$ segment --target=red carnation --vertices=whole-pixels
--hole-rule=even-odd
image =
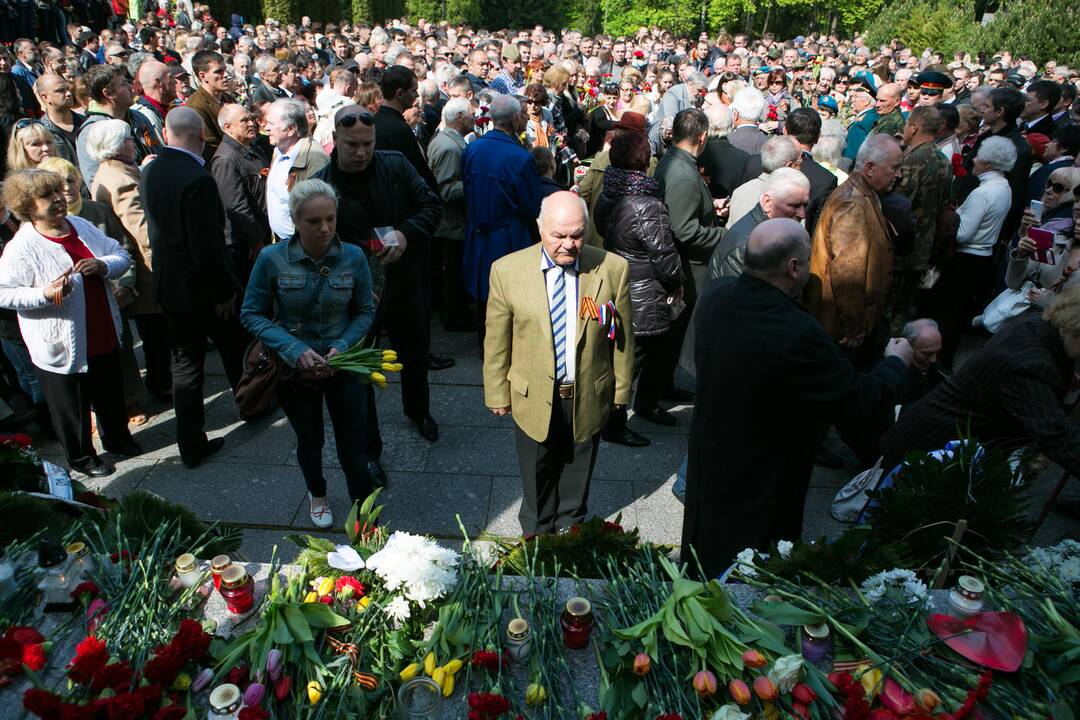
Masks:
[[[607,720],[607,715],[605,711],[600,711],[602,712],[592,713],[587,716],[586,720]]]
[[[38,644],[45,642],[44,636],[33,627],[23,626],[10,626],[4,634],[5,638],[15,641],[18,645]]]
[[[159,649],[156,655],[147,662],[143,670],[144,677],[151,682],[164,686],[169,686],[176,678],[186,661],[176,646],[170,644]]]
[[[961,178],[967,176],[967,171],[964,165],[962,156],[958,153],[954,153],[951,158],[951,162],[954,176]]]
[[[145,705],[142,695],[134,692],[125,692],[113,696],[108,703],[108,720],[139,720],[145,712]]]
[[[93,676],[91,687],[93,692],[98,693],[106,689],[112,689],[115,693],[130,689],[133,671],[128,661],[120,661],[115,663],[108,664]]]
[[[656,720],[683,720],[681,715],[677,713],[665,713],[657,716]]]
[[[212,637],[206,633],[198,622],[188,619],[183,619],[177,634],[170,644],[178,649],[178,654],[185,660],[197,660],[205,655],[209,647]]]
[[[152,720],[181,720],[187,713],[185,706],[176,704],[172,704],[161,708],[154,714]]]
[[[499,656],[496,652],[487,650],[479,650],[474,652],[471,661],[473,666],[494,672],[499,670],[500,660]]]
[[[69,675],[74,682],[84,684],[89,682],[92,676],[103,668],[109,659],[109,652],[104,642],[90,635],[76,646],[76,654],[69,666]]]
[[[62,704],[59,697],[42,689],[30,688],[23,695],[23,707],[29,712],[46,720],[55,720],[59,718]]]
[[[238,720],[268,720],[270,717],[270,713],[261,707],[257,705],[242,708],[239,713]]]
[[[469,693],[468,702],[471,709],[469,716],[470,720],[488,720],[508,712],[510,708],[510,703],[505,697],[497,693]]]
[[[77,586],[70,594],[71,598],[85,605],[100,595],[100,589],[93,581],[84,581]]]
[[[22,646],[22,663],[34,671],[40,671],[45,667],[47,658],[44,648],[41,644],[34,643]]]
[[[72,703],[63,703],[60,709],[60,720],[94,720],[98,709],[98,703],[83,705]]]
[[[28,449],[32,447],[32,439],[30,436],[20,433],[16,433],[14,434],[10,434],[0,435],[0,444],[13,445],[23,449]]]
[[[621,525],[614,522],[604,521],[603,525],[603,529],[607,532],[611,532],[620,534],[624,533],[624,529]]]
[[[228,683],[239,685],[243,684],[248,678],[249,667],[243,663],[232,668],[225,676]]]
[[[352,593],[354,597],[359,598],[364,597],[366,593],[366,589],[364,585],[357,580],[354,576],[342,576],[337,579],[335,583],[335,593],[341,593],[347,587],[352,589]]]

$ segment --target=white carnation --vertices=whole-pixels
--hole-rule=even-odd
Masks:
[[[780,540],[777,544],[777,551],[781,558],[786,559],[790,556],[794,546],[793,542],[785,540]]]
[[[393,619],[396,627],[398,627],[410,617],[411,611],[409,602],[400,596],[395,596],[390,602],[385,605],[383,609],[387,616]]]
[[[746,576],[752,577],[758,574],[753,562],[756,552],[751,548],[747,548],[737,554],[736,558],[737,562],[737,570],[742,574]]]

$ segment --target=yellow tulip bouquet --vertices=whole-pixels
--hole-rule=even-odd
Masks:
[[[387,385],[387,379],[384,373],[391,372],[401,372],[403,364],[397,362],[397,355],[395,351],[388,349],[370,348],[362,347],[362,342],[343,352],[330,357],[328,361],[329,365],[336,370],[350,372],[356,374],[361,381],[371,383],[383,390]]]

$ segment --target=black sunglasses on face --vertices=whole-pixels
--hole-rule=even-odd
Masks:
[[[1046,185],[1046,190],[1051,190],[1056,193],[1062,193],[1066,191],[1066,186],[1060,182],[1048,181]]]
[[[350,128],[356,125],[357,122],[361,122],[369,127],[374,125],[374,117],[369,113],[356,113],[343,116],[335,122],[335,127],[341,127]]]

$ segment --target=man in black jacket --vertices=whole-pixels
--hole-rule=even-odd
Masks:
[[[217,117],[224,137],[208,167],[220,191],[228,222],[225,233],[227,246],[233,261],[233,267],[241,286],[245,286],[256,256],[263,246],[270,241],[271,235],[265,200],[266,194],[263,172],[269,165],[268,158],[261,153],[255,144],[257,133],[257,123],[253,114],[240,104],[226,104]]]
[[[698,161],[708,182],[710,193],[713,198],[729,198],[734,190],[745,181],[760,174],[760,160],[758,155],[758,172],[751,177],[745,173],[751,157],[749,153],[733,146],[725,135],[718,134],[729,132],[732,124],[730,112],[726,105],[718,104],[711,106],[704,111],[709,120],[709,137]]]
[[[683,562],[691,561],[694,549],[707,577],[717,577],[746,546],[766,550],[780,539],[798,540],[801,536],[804,505],[821,421],[870,416],[891,405],[905,381],[913,352],[905,340],[891,340],[884,359],[869,375],[859,374],[839,353],[836,343],[797,301],[809,277],[810,238],[797,220],[777,219],[762,222],[748,240],[745,272],[736,279],[720,279],[702,293],[696,318],[697,399],[690,427],[687,482],[682,540]]]
[[[420,261],[415,248],[434,233],[442,214],[441,202],[402,154],[390,151],[375,151],[377,132],[373,115],[360,105],[348,105],[336,111],[334,134],[335,147],[329,164],[313,177],[327,181],[339,190],[338,228],[342,240],[364,247],[372,266],[373,284],[377,306],[371,334],[377,338],[381,328],[385,329],[404,367],[401,373],[402,401],[405,415],[413,421],[422,436],[433,442],[438,439],[438,426],[430,414],[426,358],[425,310],[420,289]],[[374,401],[368,403],[369,470],[376,485],[385,484],[385,475],[378,463],[382,448]],[[375,242],[377,228],[381,237]]]
[[[229,381],[234,390],[239,379],[246,335],[239,323],[236,312],[239,287],[231,268],[224,235],[226,218],[216,183],[203,166],[204,129],[200,115],[188,107],[174,108],[167,116],[165,128],[166,145],[143,172],[139,190],[144,203],[152,252],[155,297],[165,313],[174,350],[173,387],[179,454],[186,467],[196,467],[207,457],[221,449],[223,438],[208,440],[204,432],[203,383],[207,336],[213,339]]]
[[[412,70],[396,64],[386,69],[380,80],[380,89],[383,95],[383,102],[375,116],[376,150],[387,150],[398,151],[406,158],[437,198],[439,190],[437,181],[427,162],[416,135],[405,121],[403,113],[414,105],[418,97],[418,81]],[[430,276],[430,268],[441,268],[443,252],[441,247],[433,247],[431,236],[417,238],[413,244],[412,252],[417,256],[420,270],[420,289],[423,294],[425,309],[424,333],[430,340],[429,321],[432,282]],[[454,359],[438,357],[428,354],[427,365],[430,370],[445,369],[454,365]]]

